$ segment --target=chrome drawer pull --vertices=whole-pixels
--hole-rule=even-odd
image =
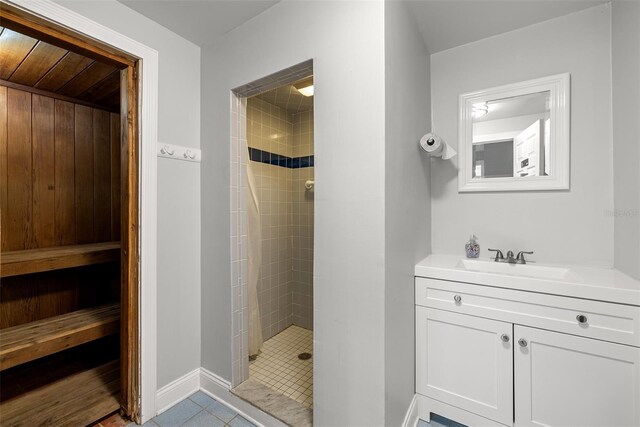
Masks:
[[[579,324],[586,324],[588,319],[587,318],[585,315],[580,314],[576,316],[576,320],[577,320]]]
[[[518,340],[518,344],[522,347],[527,347],[528,343],[527,342],[524,338],[522,338]]]
[[[454,298],[455,303],[460,304],[462,299],[460,295],[455,295]]]
[[[501,337],[500,336],[502,342],[507,343],[510,341],[510,337],[506,334],[502,334]]]

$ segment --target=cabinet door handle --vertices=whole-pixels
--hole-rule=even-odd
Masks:
[[[518,343],[522,348],[527,347],[528,343],[527,342],[524,338],[520,338],[518,341]]]
[[[576,317],[576,321],[577,320],[579,324],[586,324],[588,319],[587,318],[586,316],[582,314],[578,314]]]
[[[501,337],[500,336],[502,342],[507,343],[510,341],[510,337],[506,334],[502,334]]]
[[[455,295],[454,298],[455,303],[459,304],[459,302],[460,304],[462,299],[460,295]]]

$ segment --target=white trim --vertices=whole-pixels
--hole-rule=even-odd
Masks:
[[[459,137],[458,192],[464,192],[543,190],[568,190],[570,185],[570,73],[565,73],[501,86],[459,95]],[[515,178],[511,177],[501,178],[472,178],[472,144],[473,134],[472,105],[476,103],[524,95],[544,91],[550,91],[551,113],[551,139],[553,143],[551,149],[550,175]]]
[[[200,390],[232,409],[245,418],[259,427],[288,427],[284,423],[235,395],[230,390],[230,383],[204,368],[200,368]]]
[[[157,391],[156,400],[156,405],[158,409],[157,413],[160,414],[191,395],[200,389],[200,369],[198,368],[194,370],[168,384]]]
[[[258,427],[287,427],[284,423],[264,412],[258,408],[236,396],[230,391],[231,383],[204,368],[197,368],[163,387],[157,392],[156,399],[159,414],[169,409],[190,396],[200,390],[231,409]]]
[[[402,427],[416,427],[418,422],[419,418],[418,410],[417,395],[414,394],[402,424]]]
[[[481,427],[504,427],[505,425],[464,410],[459,408],[428,397],[420,394],[416,394],[416,398],[418,409],[418,418],[428,422],[431,420],[431,412],[448,419],[468,426]]]
[[[142,423],[156,415],[157,363],[157,284],[156,279],[157,249],[157,163],[156,150],[158,115],[158,52],[105,26],[89,19],[50,0],[0,0],[35,15],[112,46],[140,59],[140,100],[139,104],[140,154],[140,250],[140,296],[139,300],[141,360],[140,372],[141,378],[141,391],[140,402]]]

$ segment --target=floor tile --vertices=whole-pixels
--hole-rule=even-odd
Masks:
[[[206,408],[207,411],[224,421],[227,422],[231,421],[237,414],[237,413],[219,402],[212,399],[213,403]]]
[[[312,407],[313,373],[313,359],[303,360],[298,359],[298,355],[304,352],[313,353],[313,331],[293,325],[266,341],[263,346],[262,351],[255,361],[249,362],[250,377],[294,400],[308,407]]]
[[[142,427],[158,427],[158,424],[153,421],[154,420],[150,420],[145,423],[144,423]],[[127,424],[127,427],[140,427],[139,425],[133,422]]]
[[[202,410],[200,406],[188,399],[186,399],[154,418],[153,421],[161,427],[174,427],[179,426]]]
[[[200,406],[204,408],[206,408],[216,402],[214,399],[205,393],[201,391],[199,391],[189,397],[190,401],[191,400]]]
[[[221,420],[213,415],[204,410],[202,410],[193,417],[186,421],[181,427],[224,427],[225,423]]]
[[[234,427],[256,427],[255,425],[244,418],[242,416],[238,415],[229,422],[228,425]]]

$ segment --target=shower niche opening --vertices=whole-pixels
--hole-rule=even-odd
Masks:
[[[302,77],[299,73],[290,83],[238,99],[238,117],[241,139],[239,150],[246,150],[246,191],[239,197],[246,197],[246,238],[246,285],[242,288],[247,293],[240,298],[245,305],[243,315],[245,330],[242,334],[240,380],[235,383],[234,393],[290,425],[310,425],[313,403],[313,295],[314,195],[315,186],[313,78],[310,73]]]

